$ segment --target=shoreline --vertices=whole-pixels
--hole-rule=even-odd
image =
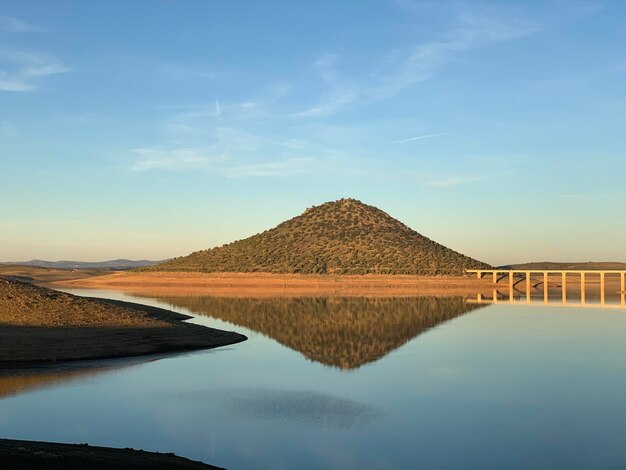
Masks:
[[[150,313],[153,317],[173,325],[167,328],[102,328],[68,327],[53,330],[43,327],[16,327],[0,325],[0,370],[21,369],[38,365],[76,362],[83,361],[99,361],[178,353],[221,347],[239,343],[248,340],[246,336],[236,333],[184,322],[189,316],[146,305],[107,299],[93,299],[105,303],[114,304]],[[54,356],[50,358],[51,348],[41,346],[42,341],[54,348]],[[7,337],[11,336],[12,344],[8,344]],[[11,356],[21,359],[4,359]]]
[[[494,284],[489,276],[478,279],[474,276],[425,276],[403,275],[329,275],[250,273],[155,272],[131,272],[127,271],[73,279],[60,279],[42,284],[55,288],[75,288],[113,290],[139,296],[182,296],[197,297],[206,296],[240,298],[293,297],[416,297],[431,296],[435,297],[489,295],[495,291],[508,292],[509,288],[507,279]],[[590,296],[599,293],[600,283],[598,276],[587,276],[586,289]],[[607,276],[606,283],[607,294],[619,294],[619,280]],[[566,289],[572,294],[580,293],[580,285],[577,279],[569,278]],[[534,278],[531,289],[533,293],[544,292],[542,279]],[[561,289],[560,281],[551,277],[548,282],[549,292]],[[514,286],[516,293],[525,293],[525,283],[516,279]]]
[[[9,302],[33,304],[39,309],[35,312],[27,306],[11,308],[4,299],[5,308],[11,309],[0,322],[0,370],[16,369],[41,364],[125,358],[207,349],[239,343],[247,339],[244,335],[185,322],[190,316],[155,307],[130,302],[80,297],[32,285],[8,281],[16,290],[2,295],[20,295]],[[40,312],[45,315],[36,316]]]
[[[249,273],[152,272],[123,272],[70,280],[58,280],[48,284],[55,287],[122,290],[129,293],[166,292],[170,290],[179,294],[192,295],[251,296],[294,295],[381,295],[387,296],[400,295],[460,295],[479,292],[490,292],[494,286],[489,280],[460,276],[434,276],[430,277],[407,275],[321,275],[295,274]]]
[[[153,452],[128,448],[118,448],[95,446],[84,444],[71,444],[24,440],[4,439],[0,438],[0,464],[3,469],[32,468],[43,470],[52,470],[62,468],[68,468],[72,469],[87,468],[94,470],[107,470],[111,468],[122,469],[164,469],[168,468],[183,470],[223,470],[222,468],[178,456],[172,453]]]

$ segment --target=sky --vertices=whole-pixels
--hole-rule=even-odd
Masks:
[[[533,261],[626,261],[624,202],[626,198],[626,2],[581,0],[493,1],[348,0],[344,1],[108,1],[0,1],[0,261],[39,259],[57,260],[162,259],[216,246],[266,230],[314,205],[349,196],[377,206],[424,235],[465,254],[493,264]]]

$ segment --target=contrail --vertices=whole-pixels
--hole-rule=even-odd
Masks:
[[[218,99],[216,99],[215,104],[215,116],[219,121],[221,118],[221,108],[220,103]]]
[[[416,136],[400,140],[394,141],[391,143],[404,143],[414,141],[421,140],[434,137],[448,135],[452,133],[453,132],[444,132],[440,133],[428,134],[424,135]]]

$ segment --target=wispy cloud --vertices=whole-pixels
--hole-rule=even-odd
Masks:
[[[220,125],[223,113],[222,104],[216,99],[213,103],[202,105],[183,107],[181,111],[175,113],[166,118],[163,124],[164,129],[169,133],[178,134],[206,134],[210,132],[215,133],[216,127]],[[229,111],[228,107],[224,106],[224,111]]]
[[[426,186],[438,188],[447,188],[479,180],[481,178],[475,177],[450,177],[448,178],[439,180],[435,180],[427,181],[424,183]]]
[[[38,82],[42,77],[67,72],[69,69],[62,64],[61,61],[53,56],[45,54],[12,50],[0,50],[0,91],[13,92],[21,92],[33,90],[37,88]]]
[[[416,136],[403,139],[394,141],[391,143],[397,143],[395,144],[417,141],[435,137],[448,135],[452,133],[453,132],[440,132],[442,133],[437,133],[421,135]]]
[[[181,171],[188,170],[198,170],[225,177],[240,178],[263,177],[283,176],[312,171],[315,167],[314,158],[287,158],[282,160],[257,162],[246,162],[238,163],[229,158],[227,150],[218,155],[214,154],[214,148],[186,148],[169,150],[154,148],[140,148],[133,151],[141,159],[132,167],[133,171],[139,172],[157,169]]]
[[[132,167],[133,171],[142,171],[154,169],[163,169],[180,171],[210,165],[215,165],[225,158],[225,154],[214,156],[208,156],[211,150],[188,148],[166,150],[155,148],[139,148],[133,149],[133,153],[139,156],[139,161]]]
[[[221,175],[232,177],[259,177],[286,176],[301,173],[307,173],[313,171],[315,167],[315,159],[311,158],[293,158],[288,160],[264,162],[256,164],[247,164],[229,167],[221,169]]]
[[[324,101],[303,111],[297,112],[292,114],[293,117],[315,117],[333,114],[339,110],[352,103],[358,98],[358,92],[355,85],[350,84],[347,80],[343,79],[337,71],[336,64],[338,60],[338,56],[334,54],[326,54],[315,61],[315,67],[322,81],[329,87],[329,91]]]
[[[492,43],[512,40],[532,34],[538,29],[534,24],[509,19],[501,20],[483,16],[463,14],[458,17],[459,26],[443,35],[437,40],[414,45],[408,49],[392,51],[387,55],[394,58],[387,60],[376,70],[369,74],[360,74],[368,79],[355,78],[349,81],[337,71],[337,55],[329,54],[320,57],[314,64],[322,81],[329,86],[329,91],[321,102],[303,111],[293,113],[293,117],[316,117],[334,114],[353,104],[371,104],[388,99],[416,84],[433,78],[443,67],[459,59],[459,54]]]
[[[303,111],[297,112],[292,114],[293,117],[317,117],[331,115],[344,108],[355,101],[358,95],[355,91],[346,89],[340,92],[333,93],[331,97],[326,101]]]
[[[281,144],[285,147],[292,149],[301,150],[306,148],[307,146],[306,142],[296,139],[287,139]]]
[[[292,85],[284,82],[277,82],[266,87],[255,95],[242,97],[233,101],[227,101],[217,100],[210,102],[160,106],[158,110],[170,110],[174,113],[165,119],[164,127],[169,130],[180,130],[184,132],[206,131],[210,126],[216,126],[221,119],[227,122],[232,122],[236,121],[240,123],[262,119],[284,118],[284,113],[277,114],[272,108],[279,102],[290,94],[292,90]]]
[[[475,15],[463,14],[459,18],[460,26],[452,31],[444,35],[440,40],[423,43],[413,46],[399,62],[388,67],[388,70],[379,74],[379,84],[368,90],[367,94],[370,101],[379,101],[393,96],[415,84],[431,79],[446,65],[459,60],[458,54],[492,43],[512,40],[529,35],[537,31],[537,27],[527,23],[510,20],[499,20]]]
[[[44,32],[43,28],[37,26],[26,22],[11,16],[6,16],[0,15],[0,31],[6,32],[21,33],[25,33]]]

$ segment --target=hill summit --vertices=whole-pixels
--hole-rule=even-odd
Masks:
[[[421,235],[376,207],[349,198],[326,203],[309,208],[300,215],[284,222],[274,228],[242,240],[174,259],[142,270],[151,271],[249,272],[325,274],[399,274],[428,275],[459,275],[467,268],[487,268],[486,264],[452,250]]]

